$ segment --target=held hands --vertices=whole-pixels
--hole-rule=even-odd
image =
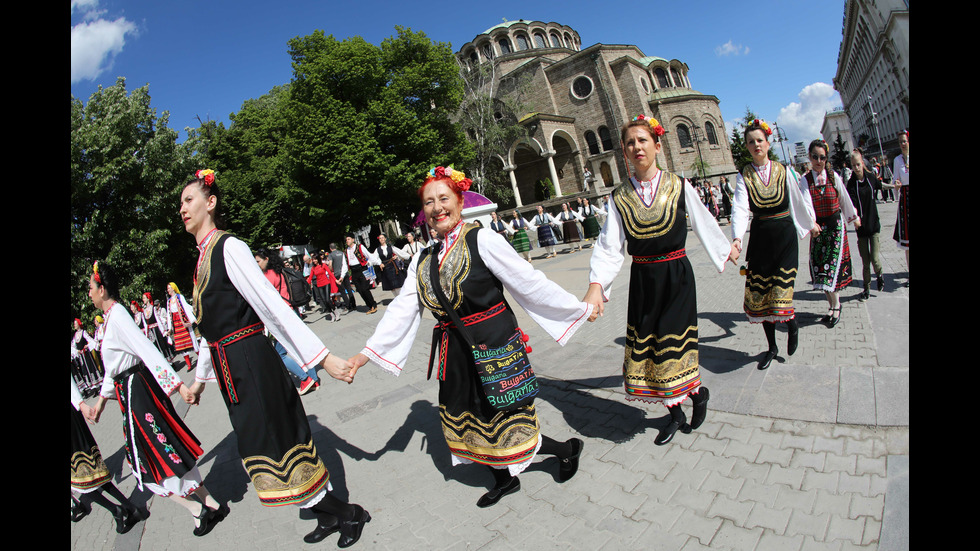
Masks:
[[[859,229],[861,226],[861,221],[860,217],[857,217],[853,222],[855,229]]]
[[[80,405],[80,411],[82,414],[90,424],[95,424],[97,416],[95,409],[82,402]]]
[[[353,382],[353,373],[351,373],[351,366],[349,360],[344,360],[330,353],[329,352],[321,364],[330,376],[336,379],[351,383]]]
[[[599,317],[603,315],[604,307],[602,288],[598,283],[592,283],[582,301],[591,304],[594,306],[593,312],[588,319],[589,322],[594,322]]]
[[[811,233],[813,236],[817,236],[821,233],[821,229],[820,225],[815,223],[812,229],[811,228]]]
[[[190,405],[199,405],[199,394],[197,394],[190,388],[183,384],[181,384],[178,388],[179,393],[185,402]]]
[[[740,255],[742,249],[741,244],[741,240],[737,239],[732,241],[731,250],[728,259],[733,265],[737,265],[737,261]]]
[[[358,354],[348,360],[352,367],[350,374],[352,380],[357,371],[369,361],[368,357],[362,353],[358,353]]]

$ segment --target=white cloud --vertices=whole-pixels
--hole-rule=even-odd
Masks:
[[[87,79],[92,80],[104,71],[111,67],[114,57],[122,51],[127,35],[135,35],[137,31],[136,25],[122,16],[113,21],[101,18],[102,12],[97,11],[97,0],[71,0],[72,15],[79,11],[85,21],[71,26],[71,84]]]
[[[739,55],[747,55],[750,51],[749,47],[739,44],[735,45],[731,39],[728,42],[715,48],[716,55],[720,56]]]
[[[802,141],[807,142],[820,136],[820,132],[825,113],[842,105],[839,95],[830,84],[818,82],[805,86],[798,96],[800,101],[791,103],[781,109],[777,121],[778,125],[785,131],[790,142]]]

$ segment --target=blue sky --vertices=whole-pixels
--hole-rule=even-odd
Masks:
[[[793,141],[807,141],[818,136],[824,112],[840,104],[839,96],[832,90],[843,21],[843,0],[810,2],[763,0],[752,2],[709,2],[705,1],[613,3],[574,0],[531,3],[506,0],[491,2],[406,1],[334,2],[303,0],[258,1],[250,0],[226,1],[71,0],[71,94],[85,102],[99,85],[113,85],[119,76],[126,77],[129,90],[148,83],[153,105],[159,112],[170,111],[170,126],[185,135],[184,128],[198,126],[197,117],[226,122],[246,99],[258,97],[292,78],[286,42],[321,29],[339,39],[359,35],[375,45],[393,34],[396,24],[426,33],[432,40],[452,43],[454,51],[483,31],[507,19],[554,21],[575,28],[585,47],[595,44],[636,44],[646,54],[687,62],[693,88],[718,97],[724,119],[730,122],[741,118],[747,106],[767,120],[777,120]]]

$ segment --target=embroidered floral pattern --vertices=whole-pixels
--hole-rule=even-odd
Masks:
[[[144,416],[148,422],[159,443],[163,445],[165,451],[168,457],[174,464],[181,464],[181,459],[172,445],[168,443],[166,435],[162,433],[157,425],[153,421],[153,417],[149,412]],[[141,465],[141,469],[144,473],[145,471]]]

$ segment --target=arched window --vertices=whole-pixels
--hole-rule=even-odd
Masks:
[[[471,62],[475,63],[479,63],[479,58],[477,53],[475,50],[471,52],[470,57]]]
[[[535,47],[540,48],[546,48],[547,46],[544,35],[540,32],[536,32],[533,36],[534,36]]]
[[[560,37],[557,34],[553,33],[551,35],[550,33],[551,43],[552,47],[559,48],[563,47],[562,46]]]
[[[601,143],[604,151],[609,151],[613,149],[613,142],[609,131],[607,127],[601,126],[598,130]]]
[[[705,132],[708,141],[710,145],[718,145],[718,141],[713,124],[710,122],[705,122]]]
[[[675,86],[682,87],[686,86],[684,81],[681,77],[679,73],[673,68],[671,68],[671,75],[673,79]]]
[[[490,43],[486,43],[480,48],[485,58],[489,60],[495,58],[495,53]]]
[[[657,79],[660,88],[666,88],[671,87],[666,73],[662,68],[655,68],[655,75]]]
[[[681,148],[689,148],[693,147],[693,143],[691,139],[690,129],[684,124],[677,124],[676,130],[678,138]]]
[[[575,49],[575,46],[571,36],[567,33],[564,34],[564,39],[566,47],[570,49]]]
[[[590,155],[596,155],[600,153],[599,145],[598,144],[595,133],[590,130],[585,132],[585,138],[589,151]]]
[[[516,34],[516,38],[518,49],[519,51],[523,51],[529,49],[529,43],[527,37],[523,34]]]
[[[502,55],[511,53],[512,51],[510,41],[506,38],[502,38],[498,42],[500,49]]]

